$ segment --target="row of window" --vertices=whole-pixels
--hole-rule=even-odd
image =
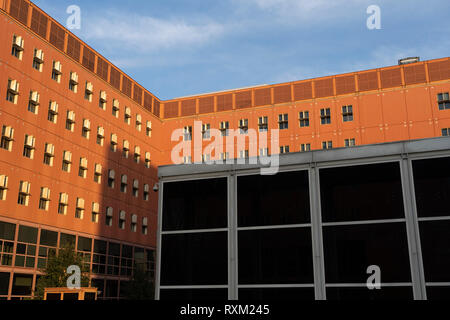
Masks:
[[[31,183],[27,181],[20,181],[17,204],[28,207],[31,195]],[[40,190],[39,202],[38,209],[44,211],[48,211],[49,209],[51,199],[50,195],[52,191],[47,187],[41,187]],[[58,207],[58,214],[67,215],[68,209],[68,201],[69,197],[67,193],[61,192],[59,194]],[[85,199],[77,197],[74,215],[76,218],[82,220],[85,216]],[[8,176],[4,175],[0,175],[0,200],[6,200],[8,188]],[[100,212],[100,205],[96,202],[92,202],[91,211],[91,221],[94,223],[98,223]],[[106,208],[105,223],[108,226],[112,226],[113,216],[113,208],[109,207]],[[125,229],[126,221],[126,212],[120,209],[119,216],[119,229]],[[132,214],[130,224],[132,233],[137,231],[137,215]],[[142,219],[142,233],[147,235],[148,227],[148,219],[144,216]],[[144,191],[145,196],[148,200],[149,190],[149,186],[145,184]],[[126,175],[122,176],[121,185],[126,184]],[[133,183],[133,190],[138,190],[138,183]]]
[[[12,150],[14,138],[14,127],[3,125],[0,147],[11,152]],[[23,156],[32,159],[34,158],[35,144],[35,137],[31,135],[25,135],[24,143]],[[55,149],[54,145],[50,143],[45,143],[44,164],[51,166],[53,166],[53,160],[55,153],[54,149]],[[63,158],[63,171],[70,172],[71,156],[71,151],[64,151]],[[97,129],[97,143],[103,147],[105,137],[104,128],[99,126]],[[123,158],[129,158],[130,148],[130,144],[128,140],[123,140],[122,152]],[[83,122],[83,131],[82,135],[87,138],[89,138],[90,132],[90,122],[86,118]],[[141,154],[141,150],[139,146],[135,146],[134,148],[133,161],[140,164]],[[116,134],[111,134],[111,150],[116,152],[118,143]],[[145,152],[145,167],[150,168],[151,160],[151,156],[150,152]],[[73,119],[68,112],[67,127],[73,125]],[[85,166],[81,166],[84,161],[87,165],[87,161],[83,156],[80,160],[80,168],[87,170]],[[79,175],[84,178],[84,175]]]
[[[8,85],[7,100],[15,104],[17,104],[19,89],[19,83],[15,80],[10,79]],[[22,37],[13,35],[12,55],[22,60],[24,48],[24,41]],[[34,49],[33,68],[41,72],[43,71],[44,57],[44,52],[39,49]],[[31,90],[30,95],[28,110],[36,114],[38,109],[39,101],[39,93]],[[61,82],[62,66],[59,61],[53,61],[52,70],[52,79],[59,83]],[[73,92],[77,93],[79,84],[78,81],[78,76],[76,72],[70,72],[70,77],[68,87]],[[85,95],[85,99],[92,103],[94,89],[92,83],[86,80],[84,93]],[[99,106],[102,110],[106,110],[107,100],[107,95],[106,91],[100,91],[99,98]],[[120,105],[118,99],[113,99],[112,108],[112,115],[118,119],[119,116]],[[125,107],[124,118],[124,122],[131,126],[131,110],[129,107]],[[135,128],[140,132],[142,129],[142,117],[140,114],[136,114]],[[151,121],[147,121],[147,127],[146,132],[147,136],[151,137]]]

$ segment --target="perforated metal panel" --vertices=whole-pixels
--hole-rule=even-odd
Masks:
[[[84,45],[83,53],[83,57],[82,62],[83,66],[84,66],[91,71],[94,72],[95,64],[95,53],[85,46]]]
[[[312,82],[304,82],[300,83],[294,84],[294,100],[304,100],[311,99],[312,97]]]
[[[426,82],[426,80],[425,65],[421,64],[422,65],[406,66],[404,68],[405,84],[413,84]]]
[[[166,118],[177,117],[178,115],[178,101],[173,102],[165,103],[164,108],[164,117]]]
[[[222,111],[231,110],[232,108],[232,94],[230,93],[231,94],[218,95],[217,98],[217,111]]]
[[[318,98],[322,97],[333,96],[334,95],[333,88],[333,80],[334,79],[330,78],[329,79],[317,80],[314,82],[315,88],[315,97]]]
[[[265,88],[263,89],[259,89],[255,90],[255,106],[258,106],[269,105],[272,103],[271,100],[271,89],[269,88]]]
[[[144,92],[144,106],[147,110],[152,111],[152,99],[151,95],[147,92]]]
[[[31,25],[31,29],[43,38],[46,38],[46,33],[48,22],[48,20],[46,16],[40,12],[35,8],[33,8],[32,14]]]
[[[200,98],[199,101],[199,113],[201,114],[206,113],[210,113],[214,112],[214,96],[210,96],[212,97],[208,97]]]
[[[132,81],[128,78],[124,76],[123,75],[122,86],[122,92],[126,95],[131,98],[131,95]]]
[[[196,99],[192,99],[188,100],[185,100],[181,102],[181,115],[184,116],[194,115],[196,112]]]
[[[374,71],[373,72],[369,72],[360,74],[358,74],[358,85],[359,91],[367,91],[374,90],[378,89],[378,78],[377,73],[378,72]]]
[[[112,67],[110,69],[110,84],[117,89],[120,90],[120,77],[121,73],[116,69]]]
[[[355,92],[355,79],[353,75],[348,75],[350,76],[338,77],[335,78],[336,92],[337,95],[344,94],[352,93]]]
[[[291,92],[291,85],[283,85],[285,86],[280,86],[274,87],[274,102],[275,104],[282,103],[290,102],[292,101]]]
[[[428,63],[428,69],[430,81],[437,81],[446,79],[450,79],[450,60],[445,60],[447,61],[444,61]]]
[[[139,104],[142,104],[142,92],[143,92],[142,88],[134,84],[133,99],[135,101]]]
[[[108,72],[109,64],[104,60],[99,57],[97,57],[97,75],[99,75],[103,80],[107,81],[108,76]]]
[[[249,89],[248,91],[239,92],[235,94],[236,108],[238,109],[247,108],[252,106],[252,93]]]
[[[81,60],[80,59],[80,56],[81,46],[80,42],[69,34],[68,36],[68,40],[66,53],[71,57],[77,61]]]
[[[160,102],[158,100],[154,99],[153,108],[153,113],[158,117],[160,117]]]
[[[52,22],[51,26],[50,35],[50,40],[49,38],[50,43],[54,45],[57,48],[62,51],[64,50],[65,31],[57,25],[56,24]]]
[[[389,88],[399,86],[403,85],[402,84],[401,75],[401,71],[399,67],[395,68],[386,70],[382,70],[380,74],[381,78],[381,84],[382,88]]]
[[[29,5],[26,1],[22,0],[11,0],[10,5],[10,15],[25,25],[27,25],[27,19],[28,15]]]

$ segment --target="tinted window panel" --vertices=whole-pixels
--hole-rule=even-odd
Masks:
[[[4,222],[0,222],[0,238],[2,239],[14,241],[15,233],[16,225],[14,224]]]
[[[32,283],[33,277],[32,275],[20,274],[14,274],[13,284],[12,291],[12,295],[31,295]]]
[[[245,284],[293,283],[313,283],[313,273],[312,254],[311,233],[310,228],[290,228],[288,229],[260,230],[246,231],[238,231],[238,238],[239,284]]]
[[[427,292],[427,299],[430,300],[450,300],[450,287],[438,286],[434,286],[432,287],[428,286],[426,290]]]
[[[108,254],[111,255],[116,256],[120,256],[120,244],[116,243],[109,242],[109,247]]]
[[[323,169],[320,170],[320,177],[321,199],[322,219],[325,222],[383,219],[404,218],[403,202],[399,163],[385,163],[381,164]]]
[[[102,254],[106,254],[106,247],[107,243],[106,241],[98,240],[94,240],[94,252],[97,253]]]
[[[19,230],[18,241],[21,242],[37,244],[37,238],[38,230],[39,229],[26,226],[19,225]]]
[[[161,285],[200,285],[227,284],[227,259],[228,255],[227,248],[227,232],[211,232],[207,233],[162,235],[161,272]]]
[[[198,180],[178,182],[164,183],[163,221],[163,230],[183,230],[213,228],[222,228],[227,226],[227,178],[221,178],[219,179]]]
[[[43,229],[41,229],[40,242],[41,245],[57,247],[57,243],[58,233],[56,232]]]
[[[75,235],[65,234],[66,233],[61,233],[60,236],[60,245],[61,247],[66,245],[70,244],[74,245],[75,243],[75,239],[76,239]]]
[[[422,255],[425,274],[425,280],[431,282],[443,282],[450,281],[450,245],[449,247],[450,239],[450,221],[421,221],[419,224],[420,235],[422,250]]]
[[[224,301],[228,299],[228,289],[180,289],[176,290],[160,289],[160,299],[163,300],[193,301]]]
[[[244,289],[239,289],[239,300],[253,300],[260,301],[258,300],[270,301],[275,300],[273,301],[281,300],[279,301],[302,300],[314,300],[315,298],[314,288],[246,288]]]
[[[445,216],[450,216],[450,158],[436,158],[438,159],[418,160],[413,162],[413,166],[414,182],[418,215],[420,217]]]
[[[8,295],[8,289],[9,285],[10,273],[1,272],[0,275],[0,295]]]
[[[91,250],[92,243],[92,239],[79,236],[78,239],[78,249],[76,250],[82,251],[86,251],[90,252]]]
[[[374,289],[370,290],[366,287],[358,287],[354,288],[350,287],[344,288],[327,288],[326,290],[327,300],[413,300],[413,292],[412,287],[381,287],[381,289]]]
[[[272,175],[239,176],[237,180],[238,208],[238,224],[240,227],[251,226],[274,225],[305,223],[310,223],[309,188],[308,171],[298,171],[296,172],[285,172]]]
[[[387,223],[385,224],[353,225],[351,226],[327,226],[323,228],[326,282],[331,283],[366,283],[369,276],[366,272],[367,268],[372,265],[380,266],[382,282],[407,282],[411,281],[408,249],[405,223]]]

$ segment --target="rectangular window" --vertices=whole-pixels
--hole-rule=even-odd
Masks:
[[[325,108],[327,109],[321,109],[321,113],[320,115],[321,119],[321,123],[322,125],[326,124],[330,124],[331,122],[331,113],[330,108]]]
[[[183,137],[184,141],[191,141],[192,139],[192,126],[186,126],[185,128],[184,126],[183,133]]]
[[[268,117],[266,116],[262,117],[259,117],[258,120],[258,124],[259,132],[264,132],[268,130]]]
[[[0,145],[1,148],[10,151],[12,151],[13,139],[14,134],[14,130],[11,126],[7,126],[3,125],[2,128],[2,135]]]
[[[66,172],[70,172],[71,168],[71,165],[72,153],[68,151],[64,151],[63,156],[62,166],[62,170]]]
[[[87,176],[87,159],[85,158],[80,158],[79,169],[78,175],[83,178],[86,178]]]
[[[342,106],[342,110],[343,122],[346,122],[353,121],[353,109],[352,105],[347,105],[349,106]]]
[[[119,107],[120,105],[118,100],[114,99],[113,100],[112,111],[112,115],[117,118],[119,117]]]
[[[303,152],[310,151],[311,149],[311,147],[309,143],[305,144],[301,144],[300,147],[300,151]]]
[[[332,141],[325,141],[323,142],[322,143],[322,149],[332,149]]]
[[[439,110],[446,110],[450,109],[450,102],[449,93],[447,92],[443,93],[441,93],[437,94],[437,98],[438,102]]]
[[[47,116],[48,121],[49,121],[55,124],[57,123],[58,108],[58,104],[54,101],[51,101],[49,102],[48,117]]]
[[[53,61],[53,66],[51,78],[58,83],[60,83],[61,79],[62,71],[61,73],[62,68],[61,63],[58,61]]]
[[[16,80],[8,79],[8,84],[7,91],[6,100],[14,104],[17,104],[19,92],[19,84]]]
[[[210,139],[210,124],[202,124],[202,139]]]
[[[85,95],[85,100],[89,100],[87,101],[92,102],[93,92],[93,86],[91,82],[86,82]]]
[[[72,132],[74,131],[75,119],[75,113],[72,111],[67,111],[66,125],[66,129]]]
[[[353,138],[349,139],[345,139],[345,147],[350,147],[355,146],[355,139]]]
[[[280,154],[287,153],[289,153],[289,147],[288,145],[286,146],[280,146]]]
[[[442,136],[449,136],[450,134],[450,128],[443,128],[442,131]]]
[[[76,72],[71,72],[70,75],[69,86],[69,90],[73,91],[75,93],[77,92],[78,84],[78,76]]]
[[[23,53],[24,47],[24,41],[22,37],[14,35],[13,38],[12,49],[11,53],[12,55],[20,60],[22,60]]]
[[[288,114],[279,114],[279,120],[278,118],[279,128],[281,130],[288,129]]]
[[[247,134],[248,132],[248,119],[240,119],[239,122],[239,126],[238,126],[240,130],[240,134]]]
[[[229,122],[227,121],[222,121],[220,124],[221,137],[222,136],[228,136],[229,124]]]
[[[49,166],[53,166],[54,152],[54,145],[50,144],[51,143],[47,143],[45,144],[44,157],[44,164],[48,165]]]
[[[309,111],[303,111],[299,112],[299,126],[302,127],[309,127]]]
[[[33,64],[32,65],[34,69],[40,72],[42,72],[44,60],[44,54],[42,50],[35,49],[34,52]]]
[[[18,204],[21,205],[28,206],[29,202],[30,192],[30,183],[26,181],[20,181],[19,191],[18,200]]]
[[[35,143],[35,139],[33,136],[29,135],[25,135],[24,148],[23,152],[23,156],[30,159],[33,159],[34,155]]]

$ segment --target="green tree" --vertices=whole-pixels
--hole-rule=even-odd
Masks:
[[[145,269],[145,263],[139,263],[134,265],[133,274],[130,281],[125,284],[124,293],[124,298],[132,300],[154,300],[154,281],[152,277],[150,272]]]
[[[67,268],[72,265],[76,265],[80,267],[81,273],[81,287],[89,287],[89,269],[83,262],[83,257],[76,252],[73,244],[69,243],[62,246],[57,252],[49,252],[48,260],[46,267],[40,270],[43,274],[40,278],[36,286],[35,295],[35,299],[43,300],[44,294],[44,288],[57,287],[67,287],[67,280],[70,275],[66,273]]]

